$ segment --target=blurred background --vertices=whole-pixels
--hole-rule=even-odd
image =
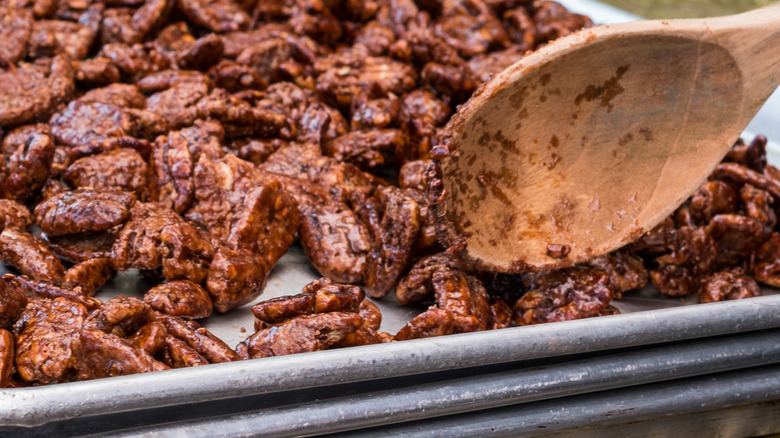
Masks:
[[[768,5],[778,0],[599,0],[637,15],[648,18],[686,18],[712,16],[733,14]]]

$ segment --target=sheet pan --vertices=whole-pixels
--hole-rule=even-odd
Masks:
[[[624,299],[615,303],[623,315],[413,341],[209,366],[198,368],[33,388],[0,390],[0,433],[66,423],[92,417],[119,415],[136,411],[290,391],[305,391],[322,386],[388,379],[424,373],[433,373],[543,358],[560,357],[576,354],[769,329],[780,327],[780,297],[775,290],[765,289],[765,297],[732,302],[701,305],[690,299],[663,298],[650,288],[625,294]],[[299,246],[294,246],[273,271],[262,300],[276,296],[298,293],[303,285],[318,277]],[[203,322],[208,329],[233,346],[252,333],[253,319],[249,310],[251,304],[227,314],[214,316]],[[751,125],[744,138],[751,140],[753,132],[770,134],[769,162],[780,163],[780,92],[776,92]],[[383,313],[382,330],[393,333],[422,309],[400,307],[391,296],[377,302]],[[600,23],[630,20],[634,17],[592,1],[564,0],[564,4],[572,10],[588,14]],[[104,300],[120,294],[141,295],[149,286],[136,273],[128,272],[117,277],[98,296]]]

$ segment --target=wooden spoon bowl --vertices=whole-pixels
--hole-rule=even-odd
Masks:
[[[613,250],[640,237],[676,209],[706,179],[780,81],[780,5],[738,15],[704,20],[647,21],[591,28],[549,44],[494,77],[465,104],[446,127],[442,143],[433,153],[439,167],[431,186],[438,218],[438,235],[459,254],[482,269],[507,272],[553,269],[571,265]]]

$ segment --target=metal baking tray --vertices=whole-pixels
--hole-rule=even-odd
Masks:
[[[523,393],[536,387],[533,398],[512,398],[512,404],[574,394],[779,362],[775,354],[756,354],[773,348],[771,339],[756,331],[780,328],[780,293],[765,288],[765,296],[734,302],[695,304],[695,298],[664,298],[649,288],[629,293],[615,303],[623,315],[328,351],[83,382],[29,388],[0,390],[0,435],[37,435],[48,432],[69,435],[101,433],[123,429],[158,432],[195,425],[193,430],[217,430],[208,427],[221,424],[214,418],[227,418],[234,428],[222,430],[226,436],[240,429],[236,426],[260,427],[250,414],[265,402],[290,407],[304,402],[331,413],[329,404],[317,404],[316,400],[362,395],[365,400],[335,406],[345,415],[313,423],[304,416],[312,411],[288,409],[277,416],[289,431],[305,434],[344,430],[340,424],[354,428],[424,418],[399,414],[396,420],[385,403],[402,389],[459,375],[490,380],[500,387],[507,384],[504,376],[495,377],[495,366],[525,369],[540,360],[549,371],[515,390]],[[309,263],[300,246],[295,245],[275,267],[261,300],[300,292],[303,285],[320,276]],[[249,305],[226,314],[211,316],[202,324],[233,347],[254,331]],[[748,129],[771,137],[768,152],[770,162],[780,163],[780,93],[776,92]],[[636,18],[593,1],[563,0],[562,4],[603,24]],[[382,330],[394,333],[422,309],[400,307],[391,296],[377,302],[383,313]],[[97,295],[104,300],[120,294],[140,295],[150,286],[135,272],[121,274]],[[458,405],[452,398],[437,398],[440,388],[419,388],[425,399],[442,402],[429,410],[437,415],[501,406],[488,397],[483,405],[466,403],[449,411],[443,407]],[[700,341],[656,348],[678,348],[666,354],[655,350],[615,350],[727,335],[706,345],[708,353],[701,352]],[[595,370],[613,370],[615,378],[595,379],[593,374],[576,376],[577,367]],[[414,412],[418,400],[398,396],[394,408]],[[534,381],[551,382],[556,371],[559,386],[538,386]],[[626,364],[643,357],[646,365],[644,370]],[[470,397],[455,385],[452,394]],[[660,354],[667,359],[654,362],[651,358]],[[361,419],[350,424],[347,414]],[[560,363],[562,368],[549,368]]]

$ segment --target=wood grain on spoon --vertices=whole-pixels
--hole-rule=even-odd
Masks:
[[[545,46],[494,77],[466,103],[446,127],[441,145],[432,152],[439,165],[430,193],[439,217],[438,235],[465,259],[484,269],[508,272],[552,269],[571,265],[618,248],[640,237],[676,209],[708,176],[780,81],[780,3],[770,7],[730,17],[690,20],[647,21],[590,28]]]

